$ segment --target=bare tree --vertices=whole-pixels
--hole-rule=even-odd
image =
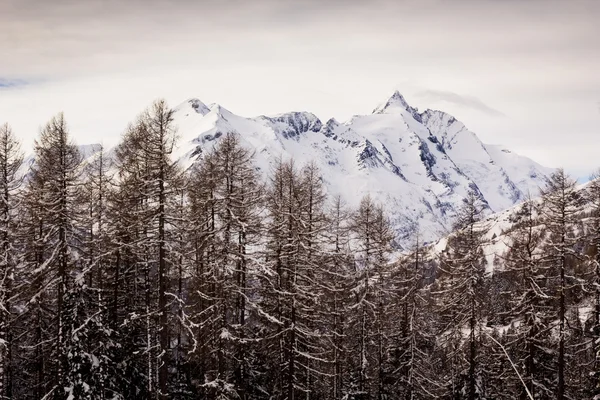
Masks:
[[[573,235],[573,229],[576,223],[576,216],[579,205],[579,196],[576,190],[576,181],[569,177],[563,169],[559,169],[546,180],[546,185],[541,191],[543,202],[541,210],[541,218],[548,233],[545,249],[545,260],[552,268],[552,272],[557,274],[554,280],[556,307],[556,317],[558,321],[558,346],[557,369],[557,382],[556,391],[557,399],[562,400],[567,396],[567,385],[565,379],[565,370],[567,363],[565,349],[565,344],[567,340],[567,299],[569,288],[575,283],[568,277],[573,275],[570,271],[570,263],[576,256],[574,246],[576,241]]]
[[[17,251],[15,234],[16,226],[16,215],[18,203],[18,192],[22,183],[22,179],[18,174],[23,162],[23,155],[20,150],[20,145],[8,124],[3,124],[0,128],[0,252],[0,398],[12,398],[13,379],[12,360],[14,334],[12,330],[12,326],[15,315],[13,307],[15,268],[19,258]]]
[[[446,316],[441,333],[454,344],[447,347],[451,352],[455,352],[454,358],[458,361],[452,376],[452,395],[464,391],[468,400],[475,400],[481,390],[477,387],[482,367],[479,361],[481,337],[486,306],[487,294],[485,263],[485,256],[483,250],[483,236],[486,231],[482,221],[483,206],[474,192],[469,192],[465,201],[458,214],[455,226],[457,230],[456,234],[448,242],[449,251],[443,261],[442,271],[447,274],[446,279],[443,283],[443,289],[439,292],[442,296],[444,305],[441,312]],[[468,336],[464,342],[468,348],[463,351],[463,330],[468,330]]]

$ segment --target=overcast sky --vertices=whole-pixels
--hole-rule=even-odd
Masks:
[[[309,110],[324,120],[333,116],[342,121],[356,114],[367,114],[398,89],[412,106],[445,110],[461,120],[486,143],[502,144],[547,166],[563,166],[576,177],[585,177],[600,164],[600,1],[504,0],[336,1],[217,0],[213,1],[107,0],[84,1],[0,0],[0,123],[7,121],[29,149],[42,124],[57,112],[64,111],[74,136],[80,144],[98,142],[114,146],[127,123],[156,98],[164,97],[174,106],[193,96],[208,104],[215,102],[242,116]]]

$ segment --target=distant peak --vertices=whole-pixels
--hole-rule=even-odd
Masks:
[[[83,158],[86,159],[98,152],[103,148],[102,144],[96,143],[92,144],[78,145],[78,149]]]
[[[456,125],[457,129],[464,128],[464,124],[456,119],[455,117],[443,111],[427,109],[422,113],[420,115],[422,120],[424,124],[428,125],[437,124],[441,126],[448,128],[453,125]]]
[[[233,113],[221,105],[217,103],[211,103],[208,107],[209,111],[215,114],[220,116],[229,115],[233,114]]]
[[[392,113],[397,110],[404,111],[410,111],[412,107],[410,107],[401,93],[397,89],[387,101],[383,103],[373,111],[373,114]]]
[[[175,110],[181,110],[190,107],[197,113],[203,115],[207,114],[210,110],[202,101],[196,98],[190,98],[183,103],[176,107]]]
[[[326,126],[331,127],[336,127],[340,125],[340,123],[333,117],[326,122]]]
[[[277,120],[301,119],[309,120],[310,121],[314,121],[319,120],[317,116],[314,114],[310,112],[304,111],[300,112],[296,111],[290,111],[292,112],[288,112],[277,114],[269,118],[271,118]]]
[[[408,107],[408,104],[402,94],[397,90],[394,91],[394,92],[388,101],[388,102],[392,102],[401,104],[406,107]]]
[[[282,124],[284,125],[274,128],[281,133],[287,138],[294,137],[307,132],[319,132],[322,127],[322,123],[317,116],[309,112],[289,112],[269,117],[267,116],[261,116],[257,118],[273,123]]]

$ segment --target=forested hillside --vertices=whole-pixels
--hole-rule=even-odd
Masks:
[[[489,224],[482,213],[489,208],[478,192],[470,191],[456,215],[455,230],[441,250],[423,244],[418,222],[406,227],[412,248],[401,253],[394,246],[394,231],[385,205],[364,196],[357,207],[346,206],[341,198],[326,196],[319,167],[281,158],[264,179],[254,164],[254,154],[241,144],[240,134],[229,132],[185,171],[172,154],[177,140],[174,111],[160,100],[139,115],[127,128],[113,153],[100,149],[86,158],[71,139],[62,113],[50,120],[40,131],[31,168],[25,168],[17,136],[7,124],[0,128],[0,397],[18,399],[433,399],[591,399],[600,394],[600,180],[581,188],[560,169],[547,179],[540,200],[528,200],[510,214],[511,222],[501,235],[506,247],[489,266]]]

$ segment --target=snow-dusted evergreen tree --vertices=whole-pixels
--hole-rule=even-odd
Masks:
[[[556,332],[557,342],[556,346],[557,358],[556,362],[557,376],[556,389],[549,389],[556,393],[557,399],[561,400],[569,396],[569,390],[566,378],[567,373],[566,368],[572,353],[567,353],[567,347],[573,348],[574,343],[569,343],[569,327],[575,326],[575,320],[568,321],[568,311],[569,303],[572,299],[571,294],[573,287],[580,283],[574,275],[573,263],[578,259],[575,247],[577,240],[574,236],[574,228],[577,222],[576,215],[579,211],[580,197],[576,190],[576,181],[569,177],[563,169],[559,169],[548,178],[545,186],[541,191],[543,201],[540,211],[541,220],[547,232],[546,242],[544,248],[544,261],[548,266],[550,272],[547,276],[554,300],[553,309],[553,319],[557,321]]]
[[[120,372],[116,367],[112,354],[114,344],[103,314],[95,297],[97,293],[85,284],[86,274],[80,274],[73,282],[69,290],[65,295],[64,306],[66,310],[64,317],[65,331],[69,333],[65,338],[65,347],[68,351],[63,362],[64,375],[63,379],[64,394],[58,392],[54,398],[93,399],[123,399],[114,383],[115,378]]]
[[[18,174],[23,162],[23,155],[20,149],[20,144],[7,123],[0,127],[0,277],[0,398],[13,398],[13,363],[12,359],[14,334],[13,325],[16,314],[14,307],[14,292],[16,267],[20,257],[16,235],[17,221],[17,213],[19,202],[18,193],[22,183],[22,179]]]
[[[449,240],[447,252],[440,267],[444,275],[439,292],[441,305],[441,336],[445,342],[450,359],[454,360],[452,365],[448,396],[463,396],[467,399],[474,400],[483,396],[481,383],[484,366],[480,364],[486,308],[488,300],[485,265],[485,255],[483,251],[483,237],[486,228],[481,225],[483,206],[475,193],[471,190],[458,213],[455,226],[457,230],[456,234]]]

